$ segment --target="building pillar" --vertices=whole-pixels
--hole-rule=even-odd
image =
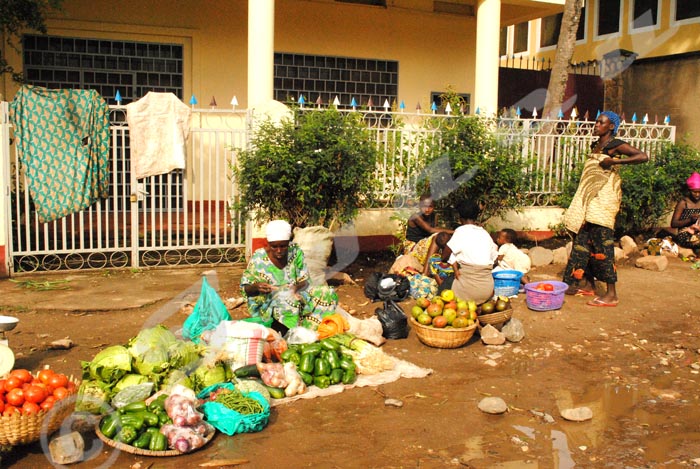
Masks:
[[[273,99],[274,81],[274,22],[275,0],[248,0],[248,73],[247,77],[248,99],[247,105],[249,109]]]
[[[500,18],[501,0],[478,0],[476,8],[476,42],[475,85],[472,109],[479,109],[481,113],[496,114],[498,109],[498,86],[499,62]]]

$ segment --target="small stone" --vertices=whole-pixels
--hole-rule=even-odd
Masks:
[[[49,349],[62,350],[66,350],[71,348],[75,345],[74,344],[72,340],[68,338],[64,338],[66,339],[62,339],[54,341],[49,344]]]
[[[499,397],[485,397],[479,402],[478,407],[481,411],[490,414],[501,414],[507,411],[508,409],[507,405],[503,399]]]
[[[505,324],[501,330],[501,332],[509,342],[513,342],[515,343],[519,342],[524,338],[525,334],[524,327],[521,321],[516,318],[512,318]]]
[[[565,409],[561,411],[560,415],[566,420],[579,422],[588,420],[592,419],[593,415],[592,410],[587,407],[579,407],[577,408]]]
[[[580,449],[578,450],[585,451],[587,450],[587,446],[583,445],[582,445],[578,447]]]
[[[72,432],[70,433],[53,439],[49,444],[49,450],[51,458],[54,463],[61,465],[74,463],[82,460],[84,451],[84,441],[80,433],[76,432]]]
[[[485,361],[484,360],[484,365],[486,365],[494,367],[498,366],[498,364],[495,360],[489,359]]]
[[[403,407],[403,401],[402,401],[398,399],[391,398],[387,398],[384,402],[385,406],[391,406],[400,408]]]
[[[482,342],[487,345],[501,345],[505,343],[506,339],[504,335],[494,327],[489,324],[481,329],[480,333]]]
[[[700,370],[700,363],[695,362],[690,365],[692,369],[696,370]]]

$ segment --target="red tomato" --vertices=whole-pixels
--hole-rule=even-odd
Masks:
[[[40,381],[45,384],[48,384],[49,380],[50,377],[54,374],[53,370],[46,368],[47,369],[42,369],[38,374],[37,376]]]
[[[14,376],[10,376],[6,381],[4,385],[6,391],[10,392],[9,391],[16,388],[20,388],[22,386],[23,382],[18,378]]]
[[[548,283],[544,283],[546,284],[543,284],[543,290],[546,291],[554,291],[554,286]]]
[[[43,410],[48,410],[52,408],[54,404],[54,400],[50,401],[48,399],[46,400],[40,404],[40,408]]]
[[[29,383],[22,383],[21,388],[24,392],[25,391],[30,387],[31,387],[31,384]]]
[[[45,389],[39,386],[35,385],[30,385],[29,389],[25,390],[24,395],[26,403],[27,402],[38,404],[45,400],[47,393]]]
[[[5,405],[4,401],[0,401],[0,413],[1,415],[3,411],[4,413]]]
[[[69,394],[66,388],[64,387],[59,387],[54,390],[53,395],[56,399],[56,400],[60,400],[64,398]]]
[[[38,413],[41,409],[39,405],[35,403],[29,402],[25,402],[22,406],[22,413],[26,415],[32,415]]]
[[[74,382],[71,381],[70,380],[66,386],[67,391],[68,389],[69,394],[72,394],[74,391],[75,393],[76,386]]]
[[[3,417],[8,417],[21,412],[17,408],[17,407],[10,405],[6,405],[2,413]]]
[[[0,379],[0,394],[4,394],[6,391],[5,387],[6,379]]]
[[[66,376],[60,373],[56,373],[50,377],[49,380],[48,385],[54,388],[64,387],[68,384],[68,380]]]
[[[6,398],[7,403],[13,406],[21,406],[25,400],[24,395],[24,391],[19,388],[14,388],[7,393]]]
[[[32,381],[33,377],[29,371],[25,369],[15,369],[10,372],[10,376],[14,376],[18,378],[24,383],[28,383]]]

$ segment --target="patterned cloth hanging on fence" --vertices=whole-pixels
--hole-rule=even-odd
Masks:
[[[16,138],[16,146],[28,183],[28,188],[40,222],[48,222],[85,209],[97,200],[108,196],[109,186],[109,117],[107,104],[95,90],[54,90],[24,84],[19,90],[10,106],[10,116]]]

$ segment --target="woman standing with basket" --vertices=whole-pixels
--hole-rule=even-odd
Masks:
[[[644,163],[650,159],[647,154],[619,139],[615,138],[620,122],[619,116],[611,111],[607,111],[600,114],[594,125],[593,134],[599,138],[592,146],[592,151],[585,163],[577,191],[564,218],[566,228],[576,234],[569,260],[564,272],[563,281],[569,285],[566,294],[573,294],[595,296],[595,278],[608,284],[606,293],[589,301],[586,305],[598,307],[615,307],[618,302],[616,288],[617,274],[614,262],[614,231],[615,219],[620,207],[622,194],[620,177],[617,171],[619,165]],[[579,281],[583,281],[583,285],[579,287]]]

